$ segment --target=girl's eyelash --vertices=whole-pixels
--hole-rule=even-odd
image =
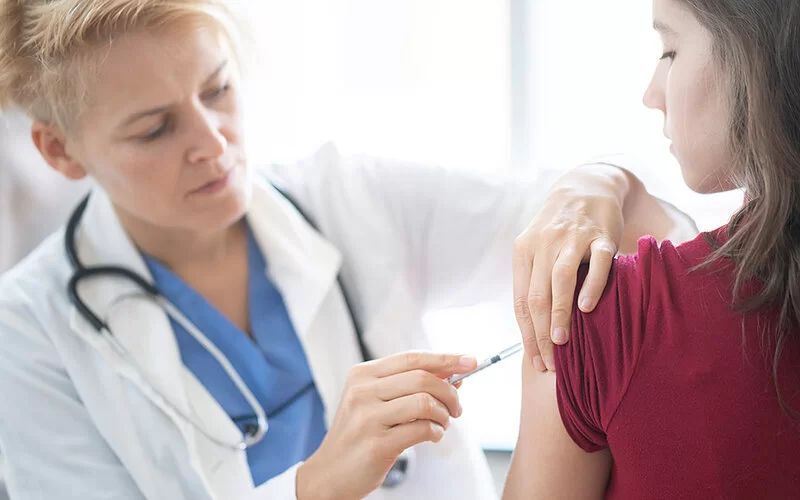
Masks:
[[[663,53],[659,60],[670,59],[674,59],[676,54],[675,51],[670,51]]]

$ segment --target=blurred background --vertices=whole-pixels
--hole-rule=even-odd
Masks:
[[[693,216],[702,231],[721,226],[743,199],[739,192],[704,197],[688,191],[662,134],[663,116],[645,109],[640,101],[662,49],[651,27],[651,3],[640,0],[399,0],[242,0],[251,27],[252,64],[248,70],[248,140],[259,145],[258,162],[289,161],[309,155],[324,142],[333,141],[343,150],[430,164],[441,164],[493,174],[544,168],[569,168],[599,154],[627,154],[639,157],[633,169],[650,191]],[[43,236],[58,227],[87,185],[68,185],[47,170],[28,141],[29,132],[23,117],[0,116],[0,272],[26,253]],[[508,457],[517,437],[520,391],[518,357],[473,378],[461,388],[465,416],[489,456],[499,485],[504,479]],[[425,320],[435,348],[488,356],[519,340],[508,291],[508,302],[431,313]]]

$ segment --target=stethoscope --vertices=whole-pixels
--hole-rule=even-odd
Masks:
[[[313,384],[305,387],[268,415],[223,353],[175,306],[160,294],[158,288],[134,271],[120,266],[85,266],[77,255],[76,233],[89,200],[87,195],[71,215],[66,226],[64,240],[65,252],[73,270],[67,289],[68,297],[80,315],[108,342],[115,352],[132,365],[155,400],[191,425],[210,441],[224,448],[237,451],[244,451],[261,441],[268,431],[268,420],[284,410],[303,394],[312,388]],[[221,440],[208,431],[191,416],[172,403],[146,378],[145,373],[122,343],[117,340],[107,322],[92,311],[79,295],[78,289],[82,281],[101,277],[114,277],[129,280],[139,288],[138,292],[121,295],[109,306],[107,315],[123,301],[138,298],[151,301],[163,308],[167,315],[179,324],[212,355],[225,371],[253,411],[253,416],[233,417],[234,422],[244,418],[255,421],[244,426],[241,439],[234,443]],[[406,452],[398,458],[386,477],[383,487],[392,487],[401,483],[408,475],[410,453]],[[340,278],[337,277],[342,294],[356,333],[363,360],[373,360],[364,342],[362,333]],[[317,231],[316,225],[288,194],[276,188],[309,224]]]

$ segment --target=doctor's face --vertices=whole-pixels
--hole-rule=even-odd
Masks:
[[[653,5],[654,26],[662,39],[663,53],[644,97],[644,104],[648,107],[663,112],[665,119],[664,133],[672,141],[671,150],[680,164],[685,182],[693,190],[703,193],[729,190],[735,188],[729,175],[733,159],[728,139],[729,116],[721,72],[717,70],[713,55],[711,34],[701,25],[693,14],[675,0],[654,0]]]
[[[98,73],[90,85],[88,106],[79,123],[79,137],[66,139],[67,153],[106,190],[122,220],[135,219],[136,223],[177,230],[200,231],[223,229],[240,219],[246,210],[250,188],[242,140],[237,67],[226,42],[211,29],[186,29],[158,35],[146,31],[128,33],[115,40],[100,61]]]

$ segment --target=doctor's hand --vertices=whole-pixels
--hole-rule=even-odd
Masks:
[[[381,486],[388,472],[400,454],[412,446],[426,441],[437,442],[441,440],[452,418],[458,418],[462,412],[456,389],[443,379],[453,374],[466,373],[477,366],[476,358],[425,352],[408,352],[356,365],[350,371],[341,402],[331,427],[320,447],[297,471],[297,500],[337,499],[346,500],[363,498]]]
[[[639,182],[632,175],[617,167],[599,164],[577,167],[557,181],[540,211],[528,227],[515,241],[513,260],[514,304],[516,319],[522,334],[526,353],[537,370],[555,370],[553,355],[553,343],[562,344],[568,340],[578,269],[582,263],[589,261],[590,266],[588,276],[579,294],[578,306],[585,313],[594,309],[605,287],[613,260],[623,237],[624,222],[623,209],[632,185]],[[635,246],[623,250],[635,250]]]

